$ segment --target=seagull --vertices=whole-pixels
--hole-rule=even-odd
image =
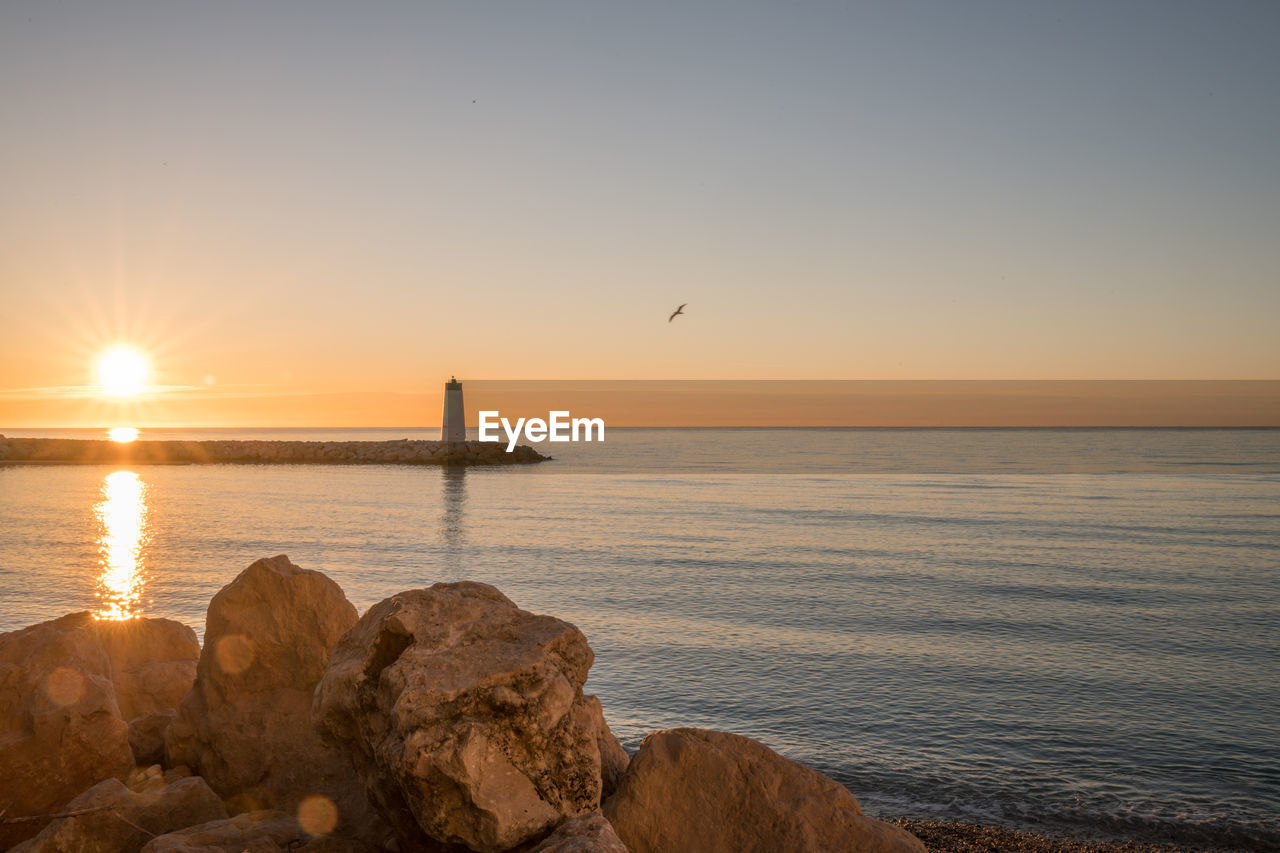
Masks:
[[[669,323],[674,320],[675,317],[684,313],[683,310],[687,303],[683,303],[669,316],[668,321]]]

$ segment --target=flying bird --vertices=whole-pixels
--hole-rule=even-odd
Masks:
[[[683,310],[687,303],[683,303],[669,316],[668,321],[669,323],[674,320],[675,317],[684,313]]]

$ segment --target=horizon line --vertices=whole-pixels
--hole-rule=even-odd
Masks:
[[[1280,430],[1280,424],[1239,424],[1225,425],[1203,424],[1036,424],[1021,425],[945,424],[929,425],[909,424],[859,425],[854,424],[770,425],[747,425],[735,424],[713,425],[606,425],[606,429],[637,430],[987,430]],[[407,431],[440,430],[440,426],[291,426],[269,425],[207,426],[200,425],[164,426],[128,425],[140,430],[170,430],[233,431],[256,430],[293,431]],[[23,437],[17,435],[9,436],[5,430],[65,431],[98,432],[118,428],[114,426],[48,426],[0,427],[0,437]]]

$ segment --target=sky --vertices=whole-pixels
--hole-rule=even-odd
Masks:
[[[256,424],[296,400],[299,425],[343,416],[316,401],[363,393],[359,421],[403,425],[406,395],[437,394],[442,379],[1280,380],[1280,4],[1273,2],[894,2],[182,3],[8,3],[0,6],[0,425],[91,425],[104,419],[93,388],[95,359],[112,344],[132,345],[149,359],[155,416]]]

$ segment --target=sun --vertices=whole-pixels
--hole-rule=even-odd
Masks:
[[[146,390],[146,382],[148,375],[148,366],[145,357],[136,350],[125,346],[118,346],[103,354],[97,362],[97,376],[102,390],[106,395],[116,397],[128,397],[135,396]]]

